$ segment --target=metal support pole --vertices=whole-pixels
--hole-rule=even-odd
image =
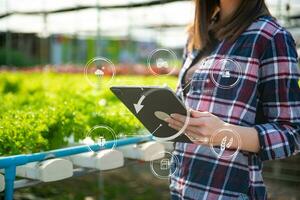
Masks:
[[[13,200],[14,188],[14,183],[16,175],[16,166],[12,166],[5,168],[5,200]]]
[[[6,48],[5,46],[6,50],[6,64],[7,66],[11,66],[12,63],[11,62],[12,58],[11,60],[11,50],[12,52],[11,43],[11,36],[9,19],[7,17],[6,22],[7,29],[6,32],[6,43],[5,41]],[[6,3],[6,11],[8,14],[10,9],[9,6],[9,1],[7,0]]]
[[[100,19],[100,2],[101,1],[97,0],[97,26],[96,25],[97,29],[96,40],[95,39],[96,43],[96,56],[100,56],[101,54],[101,46],[100,48],[101,44],[100,45],[101,37],[100,39],[101,35]]]
[[[105,192],[104,185],[104,174],[100,172],[98,175],[98,185],[100,193],[99,194],[99,200],[105,200],[104,190]]]
[[[44,27],[42,31],[42,33],[40,37],[40,59],[41,59],[40,61],[42,65],[45,65],[47,62],[48,61],[47,57],[48,53],[47,55],[48,50],[47,41],[48,37],[47,24],[47,15],[45,12],[43,15],[43,21]]]

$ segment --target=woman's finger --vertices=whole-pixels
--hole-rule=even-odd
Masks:
[[[177,126],[173,124],[169,124],[169,128],[170,127],[178,131],[180,131],[182,128],[182,126]],[[198,134],[188,129],[186,129],[184,130],[185,134],[193,134],[195,135]]]
[[[204,136],[200,136],[196,134],[190,133],[185,134],[195,143],[200,144],[208,144],[210,139],[209,138]]]
[[[200,135],[204,135],[203,132],[204,127],[203,126],[199,126],[198,124],[205,123],[205,121],[201,122],[203,119],[199,119],[198,123],[196,123],[197,125],[192,125],[189,123],[188,123],[186,128],[185,130],[194,132],[195,133]],[[185,123],[185,122],[178,121],[174,119],[170,118],[169,118],[164,121],[168,122],[170,124],[180,127],[184,127]]]
[[[185,129],[184,131],[187,132],[193,132],[191,133],[196,134],[200,136],[205,136],[205,134],[203,132],[203,128],[202,128],[198,126],[196,126],[188,125]],[[184,127],[184,123],[178,121],[172,120],[171,120],[169,124],[169,126],[177,127],[176,128],[176,130],[180,130]]]
[[[192,117],[198,118],[199,117],[207,117],[211,116],[211,113],[206,111],[203,112],[195,110],[191,110],[190,112]]]
[[[183,128],[174,124],[168,124],[168,126],[178,131],[182,129]]]
[[[180,121],[178,121],[174,119],[170,118],[172,119],[169,119],[167,120],[169,124],[174,125],[178,127],[182,127],[180,128],[184,127],[185,123]],[[186,130],[190,127],[190,126],[191,125],[187,124]]]
[[[210,117],[213,115],[209,112],[205,112],[207,111],[202,112],[194,110],[190,110],[190,118],[195,118],[206,117]],[[171,114],[171,117],[173,117],[179,120],[181,120],[181,121],[186,119],[186,116],[184,115],[179,114],[175,113]]]
[[[171,114],[171,118],[174,120],[175,120],[179,121],[183,123],[188,123],[188,125],[197,126],[201,126],[205,125],[205,123],[207,120],[208,119],[203,117],[199,118],[195,118],[191,117],[187,118],[186,116],[178,114]],[[188,120],[187,122],[185,121]]]
[[[181,127],[185,124],[184,123],[180,121],[170,118],[168,118],[164,120],[166,121],[166,122],[173,125]]]
[[[197,126],[188,126],[186,129],[186,130],[191,132],[200,136],[204,136],[203,131],[202,133],[202,128]]]

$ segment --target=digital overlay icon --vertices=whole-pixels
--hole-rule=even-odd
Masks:
[[[158,58],[156,61],[156,66],[159,68],[168,68],[169,66],[167,61],[162,58]]]
[[[172,154],[171,152],[166,151],[162,151],[152,155],[152,158],[150,162],[150,169],[154,176],[161,179],[169,179],[170,177],[171,176],[178,171],[179,167],[179,160],[177,156]]]
[[[104,86],[109,86],[112,82],[114,78],[116,71],[114,64],[109,59],[102,57],[97,57],[88,61],[84,68],[84,74],[86,81],[87,79],[88,84],[97,89],[98,89]]]
[[[161,160],[160,163],[160,169],[163,170],[169,170],[171,165],[171,161],[167,158],[165,158]]]
[[[230,78],[231,74],[230,76],[230,71],[228,70],[226,70],[222,72],[222,77],[225,78]]]
[[[234,131],[235,130],[227,129],[218,129],[210,138],[210,148],[212,152],[216,155],[216,157],[224,159],[231,159],[235,157],[238,153],[240,149],[241,145],[241,140],[239,134]]]
[[[233,137],[230,138],[228,142],[227,140],[227,136],[223,137],[223,138],[220,145],[220,153],[218,154],[224,154],[222,153],[226,150],[224,149],[230,149],[231,146],[233,142]]]
[[[208,58],[206,59],[210,61],[205,62],[209,64],[208,68],[209,68],[210,77],[215,86],[216,86],[222,89],[230,89],[236,86],[239,82],[241,78],[242,74],[242,69],[239,63],[235,60],[231,58]]]
[[[84,140],[83,141],[84,144],[86,144],[88,149],[93,152],[96,152],[102,149],[113,149],[116,147],[117,137],[113,129],[108,126],[102,125],[97,125],[90,129],[87,133]]]
[[[102,136],[100,136],[97,140],[97,145],[98,143],[101,148],[105,147],[106,139]]]
[[[165,49],[161,48],[162,49],[156,49],[151,52],[148,57],[147,62],[148,68],[150,72],[154,75],[169,75],[173,73],[176,70],[177,66],[177,59],[176,53],[169,49]]]

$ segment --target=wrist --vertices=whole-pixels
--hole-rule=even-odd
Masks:
[[[225,137],[229,138],[233,137],[233,133],[236,133],[235,129],[236,127],[236,125],[234,125],[224,122],[210,137],[210,145],[215,146],[220,146],[221,143],[224,138]]]
[[[242,150],[256,153],[259,152],[260,148],[258,136],[258,133],[255,128],[251,127],[247,127],[235,125],[227,123],[224,122],[219,128],[219,129],[214,132],[210,137],[210,145],[216,146],[220,146],[224,138],[227,137],[227,143],[233,136],[233,142],[231,146],[230,144],[230,148],[234,149],[238,149]],[[225,131],[220,131],[223,130]]]

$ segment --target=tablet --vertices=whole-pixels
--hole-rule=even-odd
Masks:
[[[184,105],[169,87],[155,87],[133,86],[115,86],[110,88],[115,95],[145,127],[154,137],[155,140],[162,141],[184,142],[189,143],[193,143],[184,133],[185,126],[187,125],[187,121],[182,130],[178,131],[168,126],[168,124],[163,120],[173,113],[178,113],[189,117],[189,113]]]

